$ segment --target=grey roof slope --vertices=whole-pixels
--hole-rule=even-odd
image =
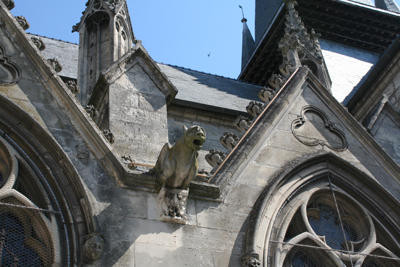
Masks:
[[[182,101],[192,102],[215,107],[245,112],[250,100],[259,100],[257,95],[262,87],[242,82],[232,79],[192,70],[180,67],[162,64],[159,63],[158,65],[168,78],[175,86],[179,90],[176,99]]]
[[[46,47],[41,53],[46,59],[55,58],[58,60],[62,67],[62,71],[58,73],[59,75],[75,79],[77,78],[78,59],[79,51],[79,45],[71,43],[46,37],[32,34],[27,34],[30,36],[35,36],[40,38],[44,43]]]
[[[259,100],[257,94],[262,87],[246,83],[233,79],[174,66],[158,63],[161,70],[178,90],[175,100],[180,103],[191,103],[196,104],[191,106],[200,105],[207,109],[214,107],[221,109],[232,110],[238,112],[245,112],[248,104],[250,100]],[[79,45],[42,36],[37,36],[40,37],[46,46],[45,50],[41,51],[43,56],[47,59],[50,58],[57,58],[63,69],[58,75],[76,79],[77,77]]]

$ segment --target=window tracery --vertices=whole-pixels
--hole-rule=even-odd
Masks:
[[[361,204],[340,188],[330,183],[330,178],[307,190],[303,191],[281,209],[280,214],[291,222],[283,227],[275,240],[270,241],[276,245],[274,249],[276,266],[294,267],[301,266],[355,266],[364,267],[387,266],[397,266],[400,262],[399,254],[400,248],[388,232],[382,233],[383,229],[377,232],[374,221],[380,221],[370,212],[365,209]],[[291,218],[293,203],[289,203],[294,201],[298,207],[296,213]],[[385,240],[385,244],[380,243],[381,238]],[[279,240],[279,236],[284,238]]]
[[[19,153],[4,139],[0,137],[0,266],[49,266],[56,262],[60,262],[60,256],[54,252],[60,249],[61,245],[58,241],[63,240],[59,234],[60,219],[51,202],[39,180],[35,173]]]
[[[300,159],[289,163],[281,172],[276,174],[268,185],[260,195],[251,213],[245,239],[242,260],[242,267],[259,266],[267,267],[318,266],[344,266],[351,267],[400,266],[400,230],[398,210],[400,210],[400,202],[389,194],[386,188],[382,187],[377,181],[332,153],[308,154]]]

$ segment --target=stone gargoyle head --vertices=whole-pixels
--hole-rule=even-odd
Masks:
[[[185,126],[183,126],[184,132],[184,143],[191,148],[196,151],[200,150],[206,139],[206,135],[205,130],[201,127],[196,125],[189,128]]]

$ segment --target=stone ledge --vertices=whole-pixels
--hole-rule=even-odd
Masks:
[[[124,174],[120,176],[120,185],[129,189],[136,190],[140,190],[152,192],[156,193],[156,177],[151,173],[150,168],[142,168],[135,170],[128,170],[124,168]],[[192,181],[190,185],[190,192],[189,196],[190,198],[206,200],[217,201],[221,201],[220,196],[220,187],[217,185],[202,181],[203,177],[197,176],[195,181]]]

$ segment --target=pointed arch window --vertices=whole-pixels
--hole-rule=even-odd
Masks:
[[[284,216],[290,223],[282,227],[280,233],[270,242],[275,243],[275,262],[284,262],[283,266],[371,266],[385,262],[385,265],[376,266],[398,266],[400,262],[400,247],[394,236],[382,227],[379,218],[369,211],[359,202],[339,187],[332,183],[331,179],[328,175],[317,183],[302,189],[295,198],[287,203],[280,211],[280,216]],[[291,216],[293,202],[297,203],[296,216]],[[381,225],[378,231],[376,225]]]
[[[63,245],[62,229],[59,229],[62,225],[59,211],[56,211],[57,207],[52,204],[53,200],[49,197],[48,190],[40,181],[41,180],[25,159],[4,139],[0,137],[0,178],[1,176],[0,188],[0,266],[50,266],[54,263],[60,263],[60,257],[54,252],[59,250]]]
[[[351,267],[400,266],[400,230],[396,211],[400,205],[376,183],[372,179],[366,184],[365,174],[355,171],[350,175],[345,173],[342,167],[325,162],[314,165],[309,165],[297,175],[292,173],[289,177],[279,179],[262,194],[255,208],[253,216],[255,223],[248,228],[246,250],[251,259],[258,261],[259,266],[291,267],[304,266],[347,266]],[[243,266],[248,266],[249,256],[246,257]],[[335,158],[334,161],[342,161]]]

